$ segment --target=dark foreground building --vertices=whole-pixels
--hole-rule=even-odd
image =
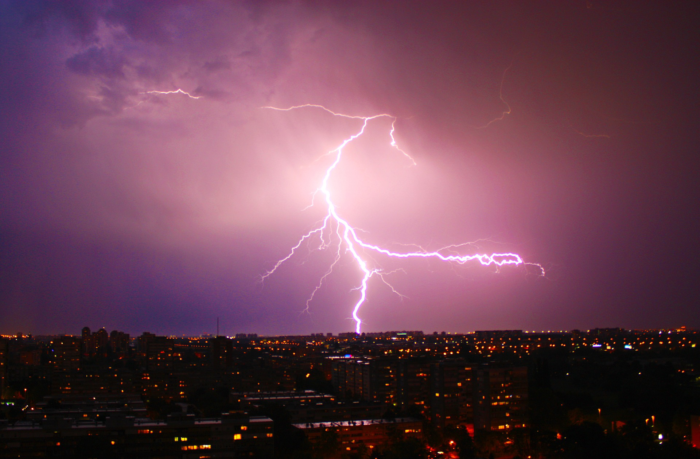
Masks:
[[[272,458],[274,452],[273,421],[266,417],[231,415],[216,419],[195,419],[186,415],[180,415],[163,422],[127,417],[107,418],[103,423],[92,420],[84,421],[62,418],[48,418],[41,422],[19,422],[14,425],[0,424],[0,458],[25,458],[40,457],[63,458],[179,458],[198,458],[203,457],[236,458],[245,457]]]
[[[356,454],[362,451],[368,452],[374,449],[385,445],[395,438],[422,437],[422,420],[413,418],[397,418],[395,419],[376,419],[330,422],[301,423],[293,425],[304,432],[312,443],[318,443],[327,432],[334,432],[337,436],[339,447],[342,452],[350,454]]]

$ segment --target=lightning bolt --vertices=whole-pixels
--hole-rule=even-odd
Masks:
[[[499,92],[499,97],[502,103],[505,104],[506,108],[501,114],[501,115],[493,119],[483,126],[478,126],[474,129],[484,129],[488,127],[495,122],[504,120],[506,116],[511,114],[512,112],[511,106],[508,103],[503,96],[503,87],[507,73],[513,65],[513,61],[504,71],[501,82]]]
[[[179,88],[177,90],[165,91],[159,91],[155,90],[147,91],[146,94],[168,95],[171,94],[181,94],[185,95],[190,98],[195,99],[199,99],[202,97],[200,96],[194,96],[187,92]]]
[[[587,138],[611,138],[611,136],[606,134],[588,134],[581,131],[575,128],[572,123],[569,122],[569,124],[570,128],[580,135]]]
[[[444,247],[434,251],[428,251],[416,245],[417,251],[397,252],[366,242],[358,236],[358,229],[352,226],[348,221],[341,217],[333,201],[328,185],[334,171],[340,163],[346,146],[363,135],[369,123],[377,119],[386,118],[391,119],[391,128],[389,132],[390,146],[403,155],[415,165],[415,160],[397,145],[394,136],[396,117],[385,113],[369,116],[358,116],[339,113],[317,104],[307,104],[283,108],[268,106],[260,108],[286,112],[300,109],[313,108],[322,110],[334,116],[362,121],[358,131],[342,141],[337,147],[326,154],[334,157],[333,162],[327,169],[319,187],[313,195],[319,194],[323,196],[328,212],[318,227],[301,236],[297,244],[293,246],[287,256],[277,261],[275,265],[260,278],[262,282],[277,271],[283,264],[294,256],[302,245],[317,236],[320,241],[319,250],[329,248],[335,239],[337,243],[335,256],[327,271],[323,275],[307,300],[305,311],[308,311],[309,305],[343,255],[342,248],[354,259],[362,276],[359,286],[354,289],[361,293],[352,310],[352,316],[356,323],[356,333],[360,333],[362,321],[358,315],[361,307],[366,300],[369,281],[376,276],[394,292],[403,298],[384,277],[394,272],[384,272],[379,268],[370,267],[367,260],[360,254],[360,249],[375,252],[393,258],[434,258],[445,262],[463,264],[474,260],[485,266],[526,265],[536,266],[544,277],[545,271],[541,265],[534,263],[525,263],[519,255],[514,253],[501,253],[464,255],[454,254],[455,250],[470,243],[457,244]]]

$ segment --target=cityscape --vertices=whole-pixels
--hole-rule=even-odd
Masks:
[[[550,0],[429,1],[423,0],[1,0],[0,5],[0,458],[144,459],[700,459],[700,110],[700,1]]]
[[[157,457],[368,458],[536,458],[621,457],[700,458],[700,331],[683,328],[664,330],[628,330],[616,328],[564,331],[495,330],[456,334],[442,332],[402,331],[375,333],[320,333],[303,336],[160,336],[146,332],[133,337],[123,331],[83,328],[80,334],[55,336],[7,335],[0,338],[0,445],[0,457],[94,457]]]

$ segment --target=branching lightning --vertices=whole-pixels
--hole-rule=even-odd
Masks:
[[[389,132],[390,146],[402,154],[414,165],[417,165],[412,157],[398,146],[394,137],[396,117],[385,113],[369,116],[355,116],[335,112],[321,105],[306,104],[283,108],[267,106],[261,108],[280,111],[290,111],[307,108],[314,108],[323,110],[334,116],[361,121],[361,126],[357,132],[344,140],[335,148],[326,154],[334,157],[333,162],[327,169],[319,187],[314,194],[322,194],[327,208],[327,213],[318,227],[303,235],[291,249],[288,255],[281,259],[262,276],[263,280],[275,273],[280,266],[293,257],[304,243],[318,237],[319,243],[318,250],[325,250],[334,245],[335,256],[328,269],[320,279],[306,303],[306,312],[311,302],[343,255],[343,249],[352,256],[362,275],[361,283],[354,290],[359,291],[360,296],[353,308],[352,316],[356,323],[356,332],[360,333],[362,321],[358,314],[367,297],[368,282],[376,276],[401,298],[405,298],[387,281],[386,276],[394,272],[385,272],[378,268],[370,267],[364,251],[373,252],[393,258],[432,258],[447,262],[462,264],[472,261],[477,261],[484,266],[529,265],[537,267],[543,277],[546,273],[541,265],[534,263],[525,263],[519,255],[514,253],[503,253],[458,255],[457,249],[474,243],[464,243],[447,246],[434,251],[428,251],[417,245],[413,245],[417,251],[397,252],[366,242],[358,236],[358,228],[353,227],[348,221],[341,217],[333,201],[328,185],[334,171],[340,163],[346,146],[363,135],[370,122],[381,118],[391,119],[391,128]]]

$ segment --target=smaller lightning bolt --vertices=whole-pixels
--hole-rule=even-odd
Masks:
[[[501,115],[493,119],[486,124],[482,126],[475,127],[475,129],[484,129],[488,127],[495,122],[503,120],[506,116],[511,114],[512,112],[511,106],[508,103],[503,96],[503,87],[507,72],[512,67],[513,63],[513,61],[504,71],[501,82],[499,92],[499,98],[507,108],[507,109],[503,111]]]
[[[580,135],[587,138],[611,138],[611,136],[606,134],[587,134],[577,129],[572,125],[574,124],[569,123],[570,128]]]
[[[195,99],[199,99],[202,97],[200,96],[194,96],[187,92],[179,88],[177,90],[165,91],[156,91],[158,90],[147,91],[146,94],[168,95],[171,94],[181,94],[185,95],[190,98]]]

